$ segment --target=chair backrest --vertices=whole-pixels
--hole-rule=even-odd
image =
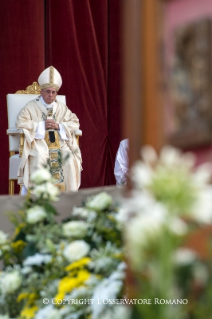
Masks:
[[[20,111],[29,101],[34,99],[40,95],[38,94],[8,94],[7,97],[7,101],[8,121],[8,128],[10,129],[15,128],[16,119]],[[9,136],[9,151],[18,151],[20,136],[18,135],[12,135],[14,136]],[[66,97],[63,95],[57,95],[57,100],[62,103],[66,104]]]

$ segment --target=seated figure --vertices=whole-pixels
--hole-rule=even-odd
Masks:
[[[20,112],[17,118],[16,125],[18,129],[23,129],[25,137],[22,157],[18,172],[18,182],[22,187],[22,194],[25,194],[30,186],[30,177],[33,172],[38,169],[49,163],[51,168],[51,172],[59,189],[63,191],[77,191],[80,185],[81,177],[81,153],[75,135],[74,131],[79,129],[79,121],[76,115],[70,111],[66,105],[57,101],[56,96],[62,84],[62,79],[60,73],[52,66],[43,71],[38,78],[38,82],[41,88],[41,95],[28,103]],[[61,163],[61,158],[69,158]]]
[[[116,182],[117,185],[126,185],[128,176],[129,168],[128,152],[129,148],[129,140],[127,139],[125,139],[120,142],[120,143],[116,156],[114,171]]]

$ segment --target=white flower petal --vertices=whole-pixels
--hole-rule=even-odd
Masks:
[[[37,170],[31,175],[31,181],[37,184],[38,184],[49,181],[52,179],[51,173],[46,169],[42,168]]]
[[[191,212],[191,216],[197,221],[201,223],[205,223],[207,224],[212,223],[212,186],[207,186],[209,187],[206,187],[200,191],[199,192],[197,200],[193,207],[193,208]]]
[[[2,231],[0,229],[0,245],[2,245],[6,243],[7,241],[7,239],[8,235]]]
[[[106,192],[102,192],[95,196],[90,200],[86,203],[86,207],[87,207],[94,210],[103,210],[109,207],[112,203],[112,197],[108,194]]]
[[[77,240],[75,241],[74,241],[67,246],[66,247],[63,252],[64,257],[70,262],[74,262],[74,261],[78,260],[87,255],[90,249],[90,247],[85,241],[81,240]]]
[[[35,255],[27,257],[24,262],[23,264],[26,268],[26,266],[31,266],[36,265],[38,266],[43,264],[47,264],[52,261],[52,256],[47,254],[42,254],[36,253]]]
[[[141,150],[141,156],[146,164],[151,166],[151,165],[156,163],[158,159],[157,153],[156,152],[153,147],[152,147],[148,145],[144,146],[143,146]]]
[[[193,250],[186,248],[180,248],[176,251],[175,252],[173,258],[174,263],[181,266],[192,264],[197,258],[197,254]]]
[[[86,222],[82,221],[71,221],[64,224],[63,225],[63,231],[64,235],[68,237],[83,238],[87,233],[88,228],[88,224]]]
[[[58,197],[60,193],[59,189],[56,186],[49,182],[47,182],[47,183],[39,185],[36,186],[33,190],[33,194],[38,198],[42,195],[44,199],[49,199],[51,201],[55,201],[59,200]]]
[[[130,173],[130,175],[132,180],[137,187],[142,189],[144,187],[150,184],[151,180],[152,180],[153,172],[151,168],[140,161],[139,161],[135,163],[135,165],[131,168]]]
[[[185,235],[188,231],[188,227],[185,222],[181,219],[177,217],[172,217],[174,218],[170,218],[172,219],[168,221],[168,225],[167,225],[172,232],[179,236],[181,236]]]
[[[34,224],[45,219],[47,216],[47,214],[44,208],[40,206],[36,206],[38,205],[32,207],[26,211],[27,217],[26,219],[29,224]]]
[[[210,163],[205,163],[197,167],[193,175],[193,179],[196,184],[200,187],[204,186],[205,184],[209,182],[212,176],[212,164]]]
[[[10,273],[1,273],[0,282],[0,289],[3,295],[6,295],[14,292],[21,286],[22,280],[22,279],[20,275],[17,271],[14,271]]]
[[[178,165],[181,159],[181,151],[173,147],[169,146],[164,146],[161,151],[160,154],[160,160],[162,164],[169,166]]]

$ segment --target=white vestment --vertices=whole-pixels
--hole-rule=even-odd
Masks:
[[[125,185],[127,184],[127,180],[129,168],[128,152],[129,146],[129,140],[127,139],[121,141],[116,155],[115,165],[114,169],[114,173],[116,180],[116,184],[119,185]]]
[[[27,104],[20,112],[17,118],[16,125],[18,129],[23,129],[25,137],[23,153],[18,173],[18,181],[20,185],[24,185],[27,189],[30,185],[30,177],[33,172],[47,163],[49,156],[49,148],[44,138],[40,134],[41,130],[37,128],[45,125],[40,122],[44,122],[48,112],[46,108],[41,101],[41,97],[38,97]],[[70,111],[67,106],[55,100],[53,107],[53,112],[54,118],[61,128],[59,136],[60,148],[64,158],[69,153],[69,158],[63,165],[63,172],[66,191],[77,191],[80,185],[81,179],[81,169],[82,171],[81,163],[82,163],[80,150],[78,146],[74,131],[79,129],[79,121],[75,114]]]

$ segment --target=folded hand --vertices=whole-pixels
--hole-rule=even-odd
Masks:
[[[47,119],[45,122],[45,127],[46,131],[48,129],[58,130],[59,128],[59,124],[58,124],[52,119]]]

